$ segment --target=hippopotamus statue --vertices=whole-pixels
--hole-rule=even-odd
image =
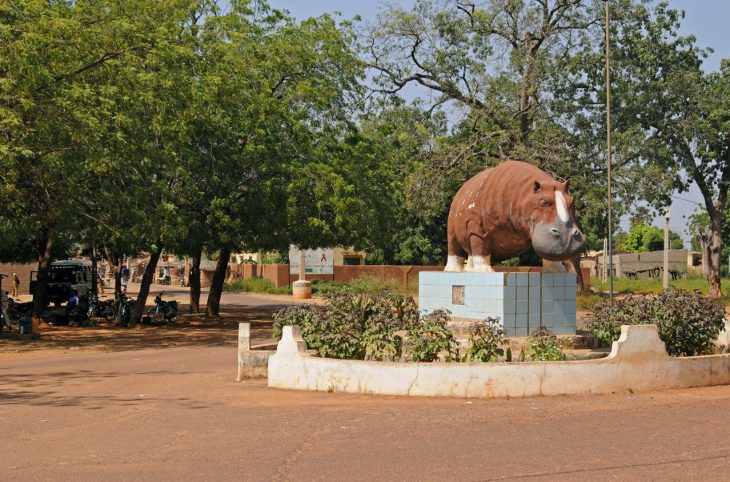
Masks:
[[[571,197],[568,193],[568,184],[556,181],[543,171],[528,163],[516,161],[506,161],[496,167],[485,170],[471,178],[459,189],[452,202],[448,219],[448,261],[444,271],[458,272],[462,271],[491,272],[493,262],[508,259],[525,252],[531,244],[535,251],[543,260],[543,269],[547,272],[564,272],[565,268],[560,261],[569,259],[586,248],[586,240],[576,223],[576,215]],[[468,258],[465,269],[463,261]]]

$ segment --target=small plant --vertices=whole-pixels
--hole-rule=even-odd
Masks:
[[[469,362],[496,362],[500,357],[504,356],[504,351],[503,346],[508,345],[508,341],[505,339],[506,331],[502,325],[499,318],[489,317],[473,326],[469,341],[469,347],[462,361]],[[511,349],[509,352],[511,362]]]
[[[431,362],[436,360],[441,352],[446,352],[446,361],[454,361],[458,360],[458,349],[459,345],[447,325],[450,320],[450,313],[445,310],[436,310],[431,313],[422,317],[419,322],[411,324],[408,330],[407,351],[409,356],[413,361],[424,362]]]
[[[706,354],[713,352],[713,342],[717,339],[719,332],[724,326],[724,307],[703,296],[700,291],[690,292],[671,287],[655,297],[636,295],[616,301],[613,308],[604,303],[596,306],[586,326],[602,343],[609,344],[619,338],[621,325],[648,324],[657,324],[659,336],[665,343],[669,354],[675,356],[686,356]]]
[[[562,351],[559,345],[557,336],[546,327],[540,325],[529,339],[529,346],[528,353],[531,360],[536,361],[558,361],[565,360],[566,356]]]

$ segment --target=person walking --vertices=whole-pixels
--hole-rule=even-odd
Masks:
[[[13,297],[16,298],[19,296],[19,292],[20,280],[18,276],[15,272],[12,273],[13,283]]]

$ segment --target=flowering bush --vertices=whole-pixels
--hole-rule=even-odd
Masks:
[[[529,339],[529,347],[528,351],[530,359],[534,361],[556,361],[565,360],[565,355],[562,351],[559,345],[557,336],[546,327],[540,325]]]

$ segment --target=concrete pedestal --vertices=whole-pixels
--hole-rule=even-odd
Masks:
[[[576,334],[576,275],[572,273],[528,273],[520,272],[474,273],[423,272],[419,276],[419,309],[426,312],[431,312],[437,309],[448,309],[456,321],[482,320],[488,317],[499,317],[509,336],[529,336],[540,326],[545,326],[556,334]]]
[[[310,281],[303,280],[299,280],[292,283],[292,294],[294,299],[310,299],[312,296],[312,285]]]

